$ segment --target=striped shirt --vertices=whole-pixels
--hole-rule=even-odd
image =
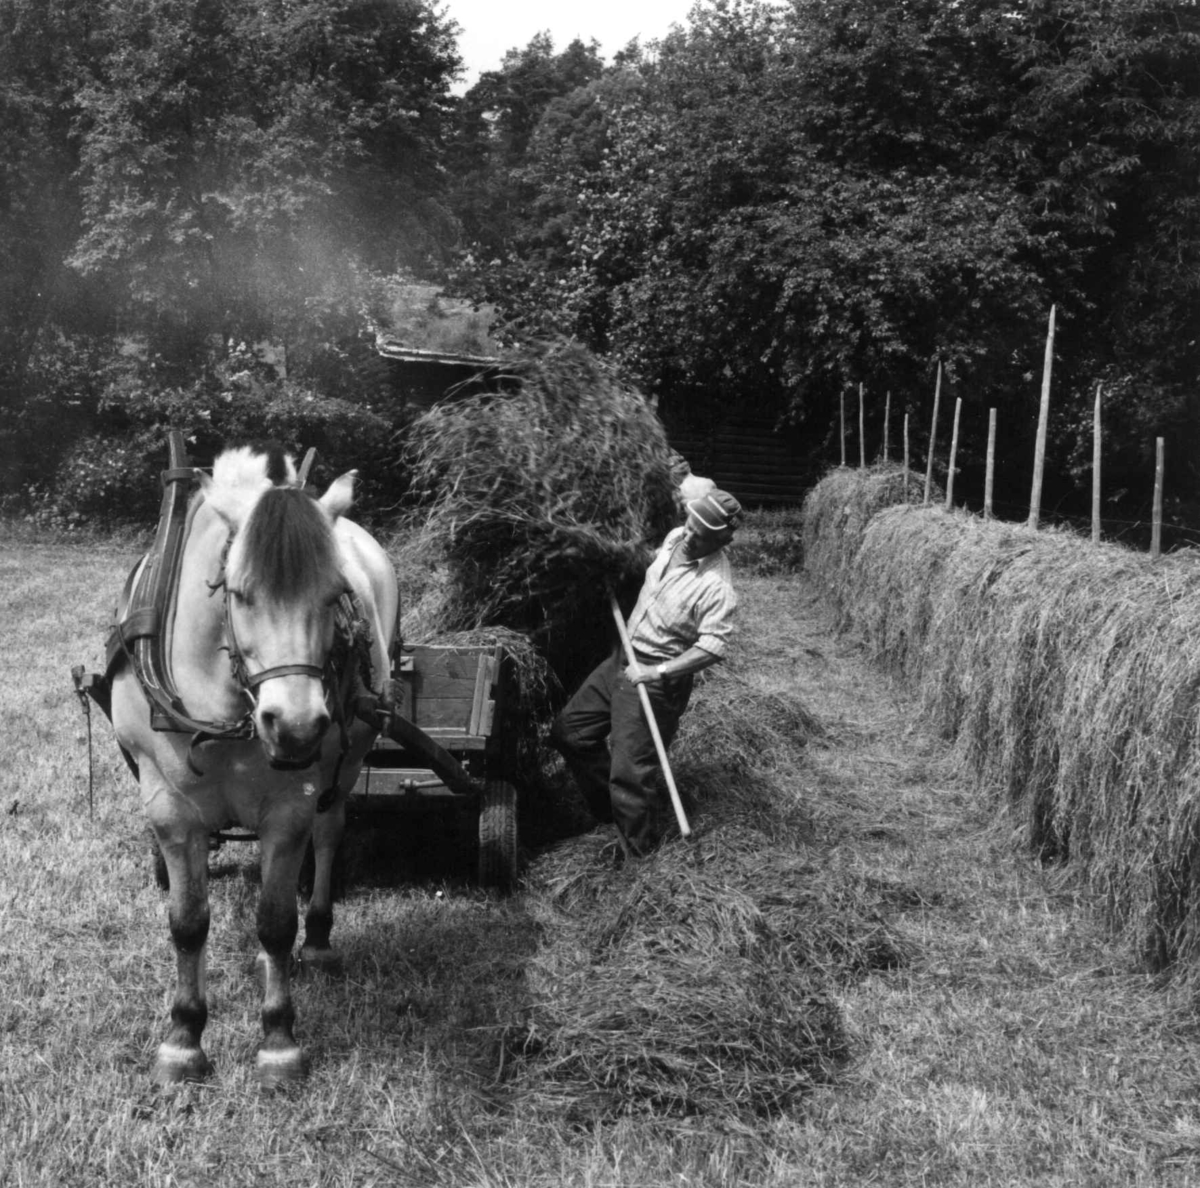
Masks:
[[[732,584],[731,568],[723,548],[698,560],[684,561],[668,570],[671,554],[686,530],[681,527],[668,534],[648,570],[638,601],[628,621],[628,630],[634,651],[641,657],[652,662],[662,662],[680,655],[694,645],[719,657],[723,655],[732,632],[737,599]]]

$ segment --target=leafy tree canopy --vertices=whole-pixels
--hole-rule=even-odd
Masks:
[[[294,337],[340,308],[353,310],[362,271],[428,266],[438,258],[452,230],[441,196],[442,138],[458,59],[449,27],[421,0],[274,0],[249,7],[234,0],[195,0],[187,5],[158,0],[114,0],[102,6],[100,48],[79,97],[76,127],[81,149],[85,225],[70,260],[81,273],[122,279],[133,302],[211,329]]]
[[[689,25],[644,52],[636,49],[586,87],[549,103],[526,147],[519,178],[526,191],[502,251],[473,261],[472,283],[535,331],[569,334],[615,356],[670,405],[692,411],[714,406],[770,409],[825,431],[841,394],[859,383],[925,398],[938,360],[967,401],[1006,409],[1010,425],[1030,423],[1048,307],[1059,308],[1059,450],[1078,450],[1094,379],[1107,378],[1124,421],[1196,434],[1197,309],[1200,179],[1200,8],[1188,0],[795,0],[785,8],[752,0],[709,0],[693,9]]]

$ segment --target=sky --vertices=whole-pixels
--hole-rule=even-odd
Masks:
[[[462,29],[458,43],[467,70],[460,90],[472,86],[482,71],[497,69],[508,49],[525,47],[537,33],[549,30],[557,53],[563,51],[577,35],[586,43],[593,39],[600,43],[600,54],[606,63],[635,36],[643,43],[663,37],[674,22],[684,26],[694,0],[601,0],[597,3],[576,3],[566,0],[444,0],[447,11]]]

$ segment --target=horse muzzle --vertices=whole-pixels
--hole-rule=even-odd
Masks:
[[[258,695],[253,714],[257,734],[265,750],[271,766],[278,770],[294,770],[310,766],[318,758],[322,742],[331,722],[321,670],[311,666],[294,665],[273,669],[257,675],[252,682]]]
[[[297,768],[312,765],[319,756],[321,745],[331,721],[329,714],[322,708],[319,713],[297,719],[289,717],[285,718],[269,708],[260,707],[256,717],[257,732],[273,768]]]

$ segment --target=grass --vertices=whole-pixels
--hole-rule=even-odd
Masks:
[[[262,1096],[249,1076],[258,1035],[258,994],[250,973],[256,888],[252,846],[230,847],[214,856],[210,1047],[218,1071],[211,1083],[161,1095],[145,1076],[165,1019],[173,973],[163,897],[153,884],[136,790],[96,719],[96,816],[88,818],[85,724],[67,674],[72,663],[97,664],[111,602],[136,549],[2,541],[4,639],[10,679],[1,687],[6,785],[0,800],[0,1176],[1,1185],[417,1185],[650,1188],[666,1185],[1182,1185],[1200,1182],[1200,1071],[1192,1000],[1136,971],[1131,955],[1104,931],[1086,888],[1013,848],[1012,821],[985,815],[952,749],[920,723],[912,696],[869,664],[863,643],[835,632],[833,613],[806,575],[739,576],[744,624],[736,657],[691,712],[696,735],[677,741],[681,772],[708,791],[696,832],[762,822],[762,805],[736,796],[722,815],[712,773],[754,770],[786,783],[796,820],[769,843],[807,829],[803,858],[819,861],[825,894],[872,913],[903,959],[843,963],[834,994],[852,1061],[783,1112],[597,1117],[560,1108],[570,1082],[530,1081],[513,1063],[513,1035],[525,1035],[538,997],[569,1016],[572,998],[547,979],[546,931],[564,908],[562,880],[536,881],[509,899],[492,898],[451,877],[416,879],[398,838],[394,865],[352,888],[339,908],[335,934],[347,960],[344,980],[300,982],[297,1026],[313,1067],[303,1087]],[[771,720],[753,737],[726,732],[706,759],[696,734],[715,732],[724,698],[768,698]],[[566,869],[584,896],[616,876],[592,857],[601,835],[585,833]],[[768,869],[756,908],[788,913],[786,897],[772,908]]]

